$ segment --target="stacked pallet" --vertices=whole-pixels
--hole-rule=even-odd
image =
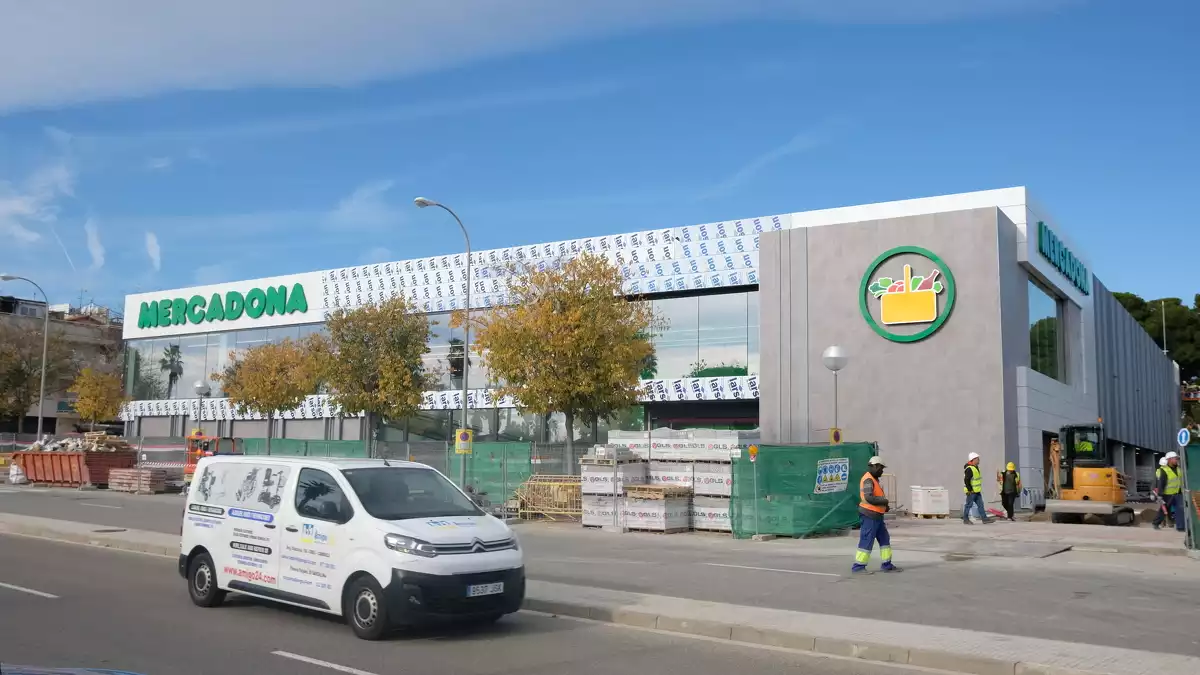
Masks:
[[[673,485],[626,485],[626,495],[623,506],[624,527],[630,530],[637,530],[666,533],[686,532],[691,526],[692,494],[688,487]]]
[[[138,494],[157,494],[166,492],[166,471],[162,469],[135,469],[110,469],[108,476],[108,489],[116,491]]]
[[[130,450],[132,449],[128,442],[122,437],[110,435],[104,432],[86,432],[84,435],[84,450],[94,452],[111,452],[121,450]]]

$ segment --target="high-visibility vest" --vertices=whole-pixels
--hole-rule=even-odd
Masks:
[[[874,476],[868,472],[863,475],[860,481],[860,496],[867,490],[867,482],[870,481],[871,485],[870,487],[872,496],[881,497],[885,497],[885,494],[881,486]],[[864,499],[860,503],[860,508],[865,509],[882,514],[887,512],[885,507],[871,504]]]
[[[968,469],[972,472],[971,486],[970,490],[964,485],[964,493],[982,493],[982,475],[978,467],[973,465],[968,465]]]
[[[1164,495],[1173,495],[1181,493],[1181,476],[1179,472],[1168,465],[1161,468],[1167,477],[1166,484],[1164,490]]]

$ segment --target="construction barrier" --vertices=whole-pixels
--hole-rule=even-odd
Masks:
[[[518,505],[518,514],[521,519],[558,521],[579,520],[582,515],[582,496],[580,476],[561,475],[563,476],[539,475],[531,477],[516,489],[516,498]]]
[[[838,445],[759,445],[752,461],[750,452],[746,452],[734,460],[731,511],[732,528],[735,538],[746,538],[762,534],[791,537],[806,537],[852,527],[858,523],[858,483],[877,447],[874,443],[846,443]]]

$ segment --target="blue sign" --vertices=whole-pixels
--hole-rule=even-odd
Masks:
[[[1190,443],[1191,437],[1191,432],[1186,428],[1181,428],[1177,435],[1177,442],[1180,447],[1186,447]]]

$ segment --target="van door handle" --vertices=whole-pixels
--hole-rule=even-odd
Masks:
[[[268,529],[275,529],[276,525],[272,524],[264,524],[264,527]]]
[[[299,529],[293,526],[289,526],[284,529],[289,532],[297,532],[298,530]]]

